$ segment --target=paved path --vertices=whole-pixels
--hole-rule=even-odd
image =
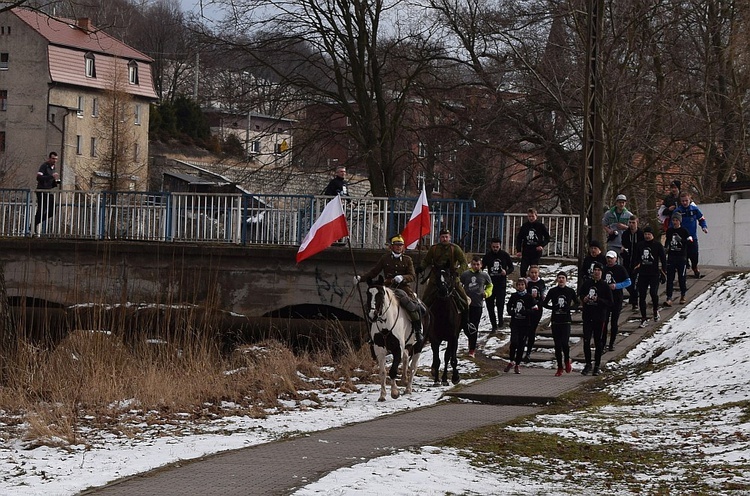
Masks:
[[[442,403],[434,406],[396,414],[370,421],[225,453],[164,468],[120,481],[106,487],[81,493],[104,496],[133,495],[187,496],[198,494],[205,496],[260,495],[287,494],[339,468],[346,467],[405,448],[433,444],[461,432],[510,421],[518,417],[538,412],[544,404],[594,378],[575,373],[554,377],[553,370],[536,367],[524,367],[521,374],[503,374],[451,391],[448,395],[481,401],[483,403]],[[684,306],[677,305],[662,309],[662,321],[642,329],[638,328],[639,321],[627,322],[633,315],[629,306],[624,308],[620,322],[623,335],[618,341],[616,351],[604,354],[603,363],[621,356]],[[702,267],[705,279],[689,279],[688,302],[725,274],[725,268]],[[579,344],[571,350],[573,356],[583,355]]]

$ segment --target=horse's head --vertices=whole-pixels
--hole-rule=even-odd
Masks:
[[[382,283],[382,277],[379,282],[368,281],[367,300],[367,316],[370,322],[375,322],[383,312],[383,310],[386,298],[385,299],[386,293]]]
[[[455,277],[450,269],[446,268],[441,268],[437,271],[436,278],[437,297],[446,298],[454,291],[455,283]]]

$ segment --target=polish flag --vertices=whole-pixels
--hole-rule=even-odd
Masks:
[[[424,184],[422,191],[412,214],[401,235],[404,239],[407,249],[415,249],[421,238],[431,232],[431,222],[429,208]]]
[[[337,195],[334,199],[327,204],[320,216],[315,222],[309,232],[303,240],[296,257],[297,263],[327,248],[337,240],[349,235],[348,228],[341,201],[341,197]]]

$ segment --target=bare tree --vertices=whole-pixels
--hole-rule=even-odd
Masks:
[[[146,157],[140,156],[137,147],[136,126],[134,125],[135,115],[135,101],[132,96],[125,91],[127,87],[125,61],[120,59],[115,59],[115,67],[113,71],[113,80],[110,87],[105,91],[101,99],[99,115],[95,132],[97,142],[96,153],[99,157],[97,163],[102,165],[106,174],[106,188],[111,191],[128,190],[139,174],[145,179]]]
[[[395,193],[397,164],[402,151],[398,139],[415,80],[425,71],[434,49],[428,33],[418,31],[410,24],[414,18],[400,18],[407,3],[400,0],[385,1],[349,0],[335,1],[285,0],[218,0],[214,3],[231,7],[233,25],[213,38],[223,46],[240,50],[258,66],[262,67],[271,75],[268,79],[293,90],[290,94],[299,99],[301,108],[328,108],[348,121],[346,138],[351,141],[351,161],[362,163],[370,180],[373,194],[388,195]],[[296,140],[295,148],[303,144]]]

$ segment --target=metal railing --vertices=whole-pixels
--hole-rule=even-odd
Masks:
[[[331,198],[321,196],[226,193],[111,192],[51,190],[36,194],[28,189],[0,189],[0,237],[43,236],[61,238],[172,242],[204,242],[233,244],[298,245]],[[431,216],[431,232],[423,240],[424,246],[434,243],[441,229],[450,229],[455,242],[471,253],[484,253],[493,237],[499,237],[504,249],[514,254],[515,235],[526,218],[525,214],[471,212],[471,200],[431,199],[429,205]],[[389,238],[402,230],[412,213],[416,198],[345,197],[342,202],[350,233],[349,239],[354,248],[381,248]],[[577,215],[541,214],[539,219],[548,227],[552,239],[546,251],[549,256],[577,257],[580,219]],[[41,216],[39,227],[35,226],[37,213]]]

